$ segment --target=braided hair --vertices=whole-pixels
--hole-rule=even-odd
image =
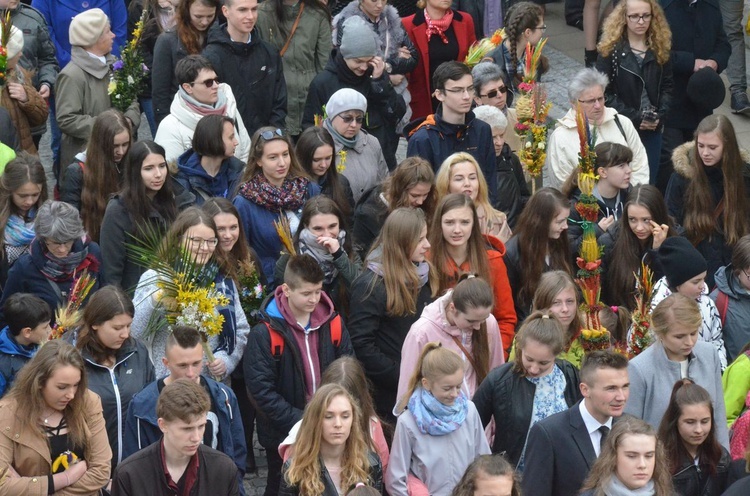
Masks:
[[[509,10],[505,19],[506,33],[510,46],[511,66],[511,74],[509,74],[512,81],[517,75],[518,60],[517,51],[517,44],[521,36],[526,29],[534,29],[540,20],[544,15],[544,10],[540,5],[532,2],[523,1],[513,5]]]

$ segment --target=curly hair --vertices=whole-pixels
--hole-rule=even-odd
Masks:
[[[671,40],[671,31],[663,10],[657,0],[636,0],[649,4],[652,15],[646,37],[647,45],[653,53],[659,66],[665,64],[670,60]],[[610,56],[619,42],[627,38],[627,7],[628,1],[618,2],[618,4],[604,22],[601,40],[598,44],[597,49],[604,58]]]

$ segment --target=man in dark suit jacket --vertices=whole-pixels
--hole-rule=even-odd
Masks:
[[[595,351],[587,355],[582,363],[580,389],[584,399],[567,410],[553,415],[533,425],[528,436],[525,453],[522,483],[523,493],[535,496],[577,496],[600,451],[600,446],[611,428],[613,417],[621,417],[629,394],[629,384],[626,357],[613,351]]]

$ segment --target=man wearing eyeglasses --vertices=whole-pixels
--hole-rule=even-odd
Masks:
[[[257,20],[258,0],[223,0],[222,12],[228,22],[210,28],[206,47],[203,54],[211,63],[220,81],[227,83],[233,91],[243,121],[249,135],[252,136],[258,128],[265,126],[284,128],[287,111],[287,93],[281,57],[277,49],[263,40],[253,31]]]
[[[435,114],[428,115],[423,121],[410,124],[405,130],[408,137],[407,157],[418,156],[430,162],[436,174],[445,159],[452,154],[461,151],[469,153],[476,159],[485,177],[492,205],[497,206],[497,183],[496,158],[490,125],[476,118],[471,110],[475,93],[471,71],[467,65],[460,62],[450,61],[442,64],[436,69],[433,78],[434,96],[440,103]]]

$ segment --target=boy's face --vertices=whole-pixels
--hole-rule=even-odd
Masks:
[[[44,322],[39,324],[33,328],[27,328],[23,329],[21,333],[25,339],[31,343],[36,344],[41,344],[41,342],[45,341],[51,332],[51,328],[49,322]]]
[[[445,82],[445,88],[441,90],[437,90],[435,93],[436,98],[442,103],[443,107],[451,112],[458,114],[467,114],[471,109],[474,94],[473,81],[472,75],[468,74],[462,77],[458,80],[449,80]]]
[[[283,287],[284,294],[287,296],[290,308],[295,316],[308,314],[312,313],[319,302],[321,297],[323,282],[313,283],[302,281],[294,288],[285,283]]]
[[[203,439],[207,418],[205,414],[191,418],[188,423],[178,418],[169,422],[163,418],[158,418],[158,425],[163,434],[164,444],[165,449],[171,456],[177,456],[192,457],[196,452]]]

